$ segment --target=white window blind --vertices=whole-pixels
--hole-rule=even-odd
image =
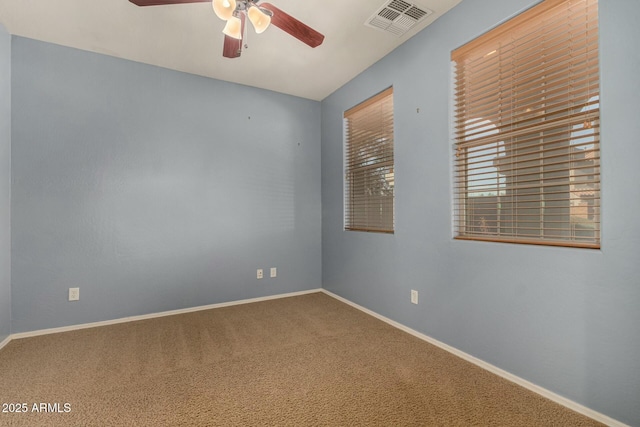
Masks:
[[[393,88],[389,88],[344,113],[345,127],[345,229],[349,230],[393,233],[394,229],[394,145]]]
[[[455,95],[455,218],[456,238],[468,239],[595,248],[600,248],[600,102],[598,48],[598,0],[546,0],[453,52]]]

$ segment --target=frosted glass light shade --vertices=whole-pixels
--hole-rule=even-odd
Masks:
[[[248,11],[248,16],[254,27],[257,34],[259,34],[265,31],[269,26],[271,22],[271,17],[255,6],[251,6]]]
[[[236,8],[236,0],[213,0],[212,3],[213,9],[216,14],[219,18],[224,20],[228,20],[232,17],[234,12]]]
[[[242,24],[240,18],[235,16],[231,16],[233,17],[229,18],[222,32],[226,35],[233,38],[241,40],[242,38]]]

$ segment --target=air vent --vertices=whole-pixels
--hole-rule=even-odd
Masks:
[[[402,0],[389,0],[371,16],[365,23],[365,25],[374,28],[391,33],[397,36],[401,36],[426,17],[433,13],[430,9],[422,8]]]
[[[419,8],[415,6],[413,6],[405,12],[406,15],[418,21],[427,15],[428,15],[428,12]]]
[[[392,10],[388,8],[385,8],[379,12],[378,15],[384,19],[391,21],[395,20],[397,17],[401,15],[401,14]]]
[[[384,7],[387,7],[391,8],[400,12],[404,12],[406,10],[410,7],[411,7],[411,4],[401,0],[392,0]]]

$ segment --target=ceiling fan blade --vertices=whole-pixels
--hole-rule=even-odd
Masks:
[[[223,57],[230,58],[235,58],[240,57],[241,53],[242,41],[225,35],[224,38],[223,53]]]
[[[223,57],[230,58],[237,58],[241,56],[242,40],[236,39],[225,34],[224,37],[223,53]],[[245,25],[245,15],[240,13],[239,17],[241,21],[241,34],[244,35]]]
[[[322,34],[296,19],[269,3],[260,3],[260,7],[273,12],[273,15],[271,19],[271,24],[277,27],[303,42],[304,43],[314,48],[322,44],[324,37]]]
[[[153,6],[160,5],[181,4],[191,3],[206,2],[211,2],[211,0],[129,0],[130,2],[139,6]]]

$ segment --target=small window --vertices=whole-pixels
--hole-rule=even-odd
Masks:
[[[393,88],[389,88],[344,113],[345,131],[345,229],[350,230],[389,233],[394,233],[394,141]]]
[[[464,239],[595,248],[600,248],[600,107],[598,48],[598,0],[546,0],[453,52],[455,96],[454,102],[455,170],[455,230],[457,239]]]

